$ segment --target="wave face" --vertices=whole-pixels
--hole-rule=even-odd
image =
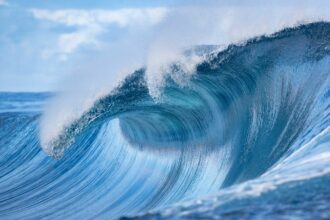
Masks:
[[[330,154],[330,23],[320,22],[283,30],[270,36],[263,36],[252,39],[241,45],[232,45],[220,52],[209,52],[211,47],[203,46],[196,48],[204,57],[193,74],[184,74],[181,63],[173,63],[160,89],[160,97],[151,97],[143,68],[132,73],[111,93],[99,99],[80,117],[66,126],[58,135],[41,146],[39,139],[39,124],[42,113],[43,104],[52,94],[25,94],[0,93],[0,218],[9,219],[115,219],[121,216],[129,216],[133,219],[187,219],[250,218],[283,217],[330,218],[329,204]],[[58,160],[54,160],[43,152],[42,147],[45,152]]]

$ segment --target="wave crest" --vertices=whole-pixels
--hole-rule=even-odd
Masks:
[[[45,140],[44,150],[55,158],[60,158],[66,149],[80,136],[116,118],[119,119],[121,132],[131,145],[137,149],[154,153],[164,152],[176,154],[182,152],[197,152],[207,155],[220,151],[225,152],[222,159],[227,161],[227,167],[222,187],[259,176],[297,145],[301,139],[313,126],[324,104],[321,100],[329,84],[329,77],[330,29],[330,23],[319,22],[283,30],[270,36],[263,36],[252,39],[241,45],[231,45],[225,50],[215,53],[203,53],[206,57],[195,66],[193,75],[189,73],[185,84],[179,83],[172,74],[185,75],[186,70],[179,62],[171,65],[170,73],[163,80],[161,95],[156,100],[150,92],[144,69],[137,70],[123,81],[112,93],[101,98],[87,111],[81,117],[65,127],[65,129],[50,140]]]

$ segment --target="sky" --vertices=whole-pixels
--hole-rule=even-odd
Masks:
[[[103,47],[119,38],[130,25],[151,25],[159,20],[162,15],[164,8],[170,5],[172,1],[167,1],[166,5],[159,0],[149,1],[109,1],[79,1],[75,0],[71,1],[46,1],[40,0],[22,1],[0,0],[0,91],[43,91],[56,90],[59,86],[60,80],[73,71],[79,63],[93,57]]]
[[[91,75],[95,72],[105,72],[120,62],[115,54],[122,58],[128,53],[135,53],[134,59],[127,58],[127,62],[133,62],[141,51],[140,57],[144,57],[143,53],[151,46],[147,44],[157,33],[157,27],[166,19],[173,8],[183,8],[193,6],[198,8],[207,4],[219,7],[251,7],[258,8],[263,1],[241,1],[237,0],[231,1],[179,1],[169,0],[165,1],[157,0],[120,0],[116,1],[62,0],[31,0],[27,1],[9,0],[0,0],[0,91],[52,91],[56,90],[66,83],[66,79],[71,77],[71,81],[79,81],[80,73],[87,72]],[[308,8],[317,6],[325,8],[330,6],[329,1],[269,1],[267,7],[282,6],[280,8],[302,6]],[[114,60],[112,64],[108,63],[108,59]],[[136,49],[130,51],[130,45]],[[192,32],[186,32],[190,37]],[[197,12],[197,17],[202,15]],[[176,23],[175,18],[172,22]],[[184,28],[185,24],[180,26]]]

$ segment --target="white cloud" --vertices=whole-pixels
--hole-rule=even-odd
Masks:
[[[97,40],[98,35],[100,35],[105,30],[98,26],[91,26],[87,28],[79,29],[76,31],[68,33],[63,33],[59,35],[56,47],[55,48],[47,49],[42,53],[42,57],[44,58],[48,58],[54,55],[59,55],[59,58],[64,61],[67,60],[69,54],[73,53],[75,50],[82,46],[89,46],[95,48],[96,48],[103,44]]]
[[[127,9],[111,10],[54,10],[32,9],[31,11],[34,17],[40,19],[48,20],[54,22],[63,24],[69,26],[86,26],[98,24],[115,24],[124,27],[130,25],[142,24],[145,25],[152,25],[157,23],[162,20],[166,12],[166,8],[143,8],[133,9],[125,8]]]
[[[127,9],[111,10],[79,10],[75,9],[71,10],[55,10],[31,9],[30,11],[36,19],[49,21],[58,24],[77,28],[76,31],[69,33],[62,33],[58,38],[57,47],[43,52],[43,56],[48,57],[54,54],[60,55],[60,58],[65,59],[70,54],[83,45],[96,46],[102,45],[101,44],[98,39],[99,35],[105,32],[108,25],[115,25],[122,28],[125,28],[137,26],[143,26],[143,27],[155,25],[162,21],[167,12],[167,8],[138,8],[134,9],[126,8]]]
[[[98,44],[96,40],[94,39],[96,34],[97,35],[102,32],[102,31],[103,30],[96,26],[97,27],[86,29],[80,30],[76,32],[63,34],[60,37],[58,42],[60,47],[63,48],[64,52],[69,53],[70,53],[76,49],[81,44],[86,43],[94,45]]]

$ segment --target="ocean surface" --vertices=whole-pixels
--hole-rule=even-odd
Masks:
[[[196,53],[203,58],[196,66],[193,74],[185,74],[183,64],[179,62],[172,64],[156,97],[150,94],[150,89],[145,77],[146,71],[144,67],[131,74],[110,93],[98,98],[83,113],[61,125],[53,118],[47,116],[47,104],[56,97],[57,93],[0,93],[0,219],[206,219],[330,219],[330,22],[317,22],[282,30],[269,36],[260,36],[239,44],[229,46],[221,50],[214,46],[199,46],[185,54]]]

